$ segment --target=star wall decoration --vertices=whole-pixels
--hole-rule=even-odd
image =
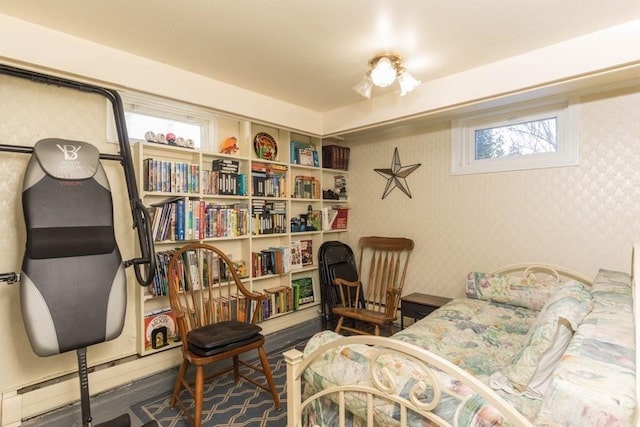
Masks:
[[[421,164],[415,164],[407,166],[401,166],[401,164],[398,152],[398,148],[396,146],[394,153],[391,168],[377,168],[373,170],[388,180],[387,181],[382,197],[383,200],[393,189],[398,188],[406,195],[410,198],[412,197],[406,179],[411,173],[421,166]]]

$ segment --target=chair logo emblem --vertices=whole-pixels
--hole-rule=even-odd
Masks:
[[[76,145],[67,144],[59,145],[61,144],[56,144],[56,145],[62,152],[64,156],[64,160],[73,161],[78,159],[78,152],[82,147],[81,145],[75,146]]]

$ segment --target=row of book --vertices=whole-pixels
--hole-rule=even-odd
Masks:
[[[212,170],[203,170],[201,183],[199,165],[185,162],[177,162],[148,158],[143,160],[143,190],[148,191],[171,193],[199,193],[201,184],[203,194],[236,195],[247,196],[247,175],[239,173],[239,164],[237,160],[217,159],[213,161]],[[252,195],[259,197],[287,197],[287,167],[283,165],[258,163],[252,163],[251,167],[252,189]],[[294,197],[312,198],[320,199],[322,189],[313,187],[319,185],[319,180],[313,177],[305,176],[297,176],[295,180]],[[341,152],[347,151],[346,160],[341,160],[340,167],[328,166],[323,163],[324,167],[335,169],[348,169],[348,156],[349,148],[332,145],[323,147],[323,151],[335,147]],[[343,182],[336,182],[336,192],[347,186],[342,175]]]
[[[324,145],[322,148],[322,164],[323,168],[335,169],[342,170],[348,170],[349,166],[350,149],[349,147],[334,145]]]
[[[207,283],[200,284],[200,277],[204,277],[206,281],[210,277],[213,281],[230,279],[231,275],[227,269],[227,265],[221,262],[210,252],[208,253],[209,259],[196,259],[195,252],[183,252],[183,258],[178,264],[182,281],[180,285],[181,290],[187,289],[191,286],[197,289],[201,286],[206,286]],[[153,281],[149,286],[149,291],[152,296],[164,296],[168,295],[168,266],[171,259],[177,250],[170,249],[156,252],[156,273]],[[232,260],[232,266],[240,278],[248,278],[248,271],[244,260]],[[202,269],[206,270],[204,275],[200,275]],[[233,255],[226,254],[231,260]]]
[[[202,180],[202,193],[208,195],[231,195],[246,196],[247,182],[247,176],[244,174],[235,174],[219,171],[212,171],[204,170]]]
[[[319,158],[318,153],[315,146],[311,144],[300,142],[294,141],[290,141],[290,162],[293,164],[316,167],[319,167]]]
[[[183,162],[168,161],[149,158],[143,159],[143,174],[142,178],[144,190],[152,192],[167,192],[198,193],[200,190],[200,168],[198,164],[194,164]]]
[[[203,194],[226,195],[246,195],[247,183],[247,175],[239,173],[239,161],[231,159],[214,159],[212,162],[212,170],[203,172]]]
[[[252,277],[258,277],[272,274],[277,275],[288,273],[293,270],[299,269],[313,264],[313,242],[311,239],[295,240],[288,246],[282,246],[272,247],[256,252],[252,252]]]
[[[294,181],[293,198],[316,199],[321,199],[322,190],[320,181],[316,178],[312,176],[296,176]]]
[[[196,200],[185,197],[169,199],[154,206],[152,222],[152,233],[155,241],[173,240],[178,241],[212,238],[217,237],[236,237],[249,235],[249,208],[247,203],[217,204],[212,204],[202,200]]]
[[[263,293],[269,297],[261,301],[256,314],[256,321],[260,322],[280,314],[298,310],[302,306],[315,301],[312,277],[301,277],[292,279],[291,286],[280,286],[264,289]],[[145,346],[147,350],[158,349],[180,340],[176,318],[169,307],[164,307],[144,314]],[[249,305],[246,298],[236,295],[220,296],[212,297],[212,303],[208,305],[213,320],[217,322],[228,319],[232,317],[240,321],[251,320],[251,316],[255,309],[256,302],[252,300]]]
[[[286,174],[287,170],[287,166],[276,164],[252,163],[251,167],[252,189],[252,195],[258,197],[267,197],[286,198],[288,193],[287,188],[287,178]]]
[[[257,314],[257,321],[263,321],[275,316],[289,312],[298,310],[301,305],[315,302],[313,287],[313,281],[311,277],[294,278],[289,286],[279,286],[271,288],[266,288],[263,292],[270,297],[264,300]]]
[[[252,235],[287,233],[286,214],[286,202],[284,201],[257,199],[253,199],[251,203],[251,209],[252,220],[251,229]]]

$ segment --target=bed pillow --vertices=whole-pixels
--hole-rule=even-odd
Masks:
[[[467,275],[466,288],[466,297],[472,298],[517,306],[536,310],[540,310],[552,294],[556,292],[560,283],[555,280],[547,280],[541,281],[536,279],[535,275],[531,274],[527,277],[500,274],[476,272],[471,272]]]
[[[501,388],[506,391],[518,394],[525,394],[533,398],[541,398],[549,383],[550,376],[558,363],[569,343],[575,330],[592,308],[591,294],[580,282],[570,281],[559,287],[543,307],[527,334],[522,349],[514,358],[511,363],[501,371],[492,375],[491,381],[494,388]]]

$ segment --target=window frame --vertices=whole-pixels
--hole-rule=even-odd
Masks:
[[[579,97],[549,100],[498,109],[494,109],[468,115],[452,121],[451,132],[451,175],[459,175],[499,172],[557,167],[574,166],[579,165],[578,149]],[[556,140],[557,144],[555,152],[515,155],[498,158],[476,159],[475,131],[481,129],[494,128],[551,118],[557,118]]]
[[[214,114],[208,110],[184,103],[173,100],[171,101],[147,95],[137,94],[129,92],[123,92],[121,95],[125,114],[131,112],[156,117],[162,119],[172,120],[185,123],[200,125],[201,129],[201,137],[200,146],[193,147],[202,151],[211,151],[211,144],[212,138],[216,133],[216,122]],[[109,142],[117,143],[117,136],[113,116],[107,110],[107,116],[109,120],[108,129],[112,129],[107,138]],[[130,142],[135,141],[144,141],[144,139],[137,138],[133,138],[128,135]]]

